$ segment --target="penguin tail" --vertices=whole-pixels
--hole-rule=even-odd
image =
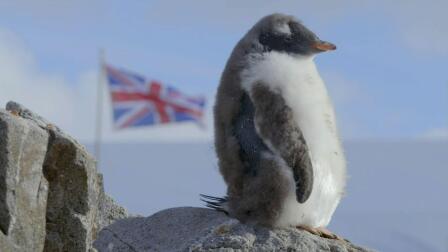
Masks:
[[[227,215],[229,215],[228,207],[227,202],[228,204],[228,197],[226,196],[221,198],[202,194],[200,194],[200,200],[206,203],[206,207],[210,208],[217,211],[225,213]]]

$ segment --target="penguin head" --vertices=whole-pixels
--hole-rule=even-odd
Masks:
[[[252,43],[258,43],[258,45],[252,45],[252,48],[256,47],[263,52],[269,52],[274,51],[287,54],[301,56],[310,56],[327,51],[335,50],[336,46],[331,43],[322,40],[314,33],[302,24],[302,23],[292,16],[280,14],[272,14],[261,19],[249,32],[246,36],[252,40]]]

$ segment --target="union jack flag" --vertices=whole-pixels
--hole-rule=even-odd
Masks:
[[[201,124],[205,106],[205,99],[202,97],[190,97],[183,94],[174,88],[169,86],[163,85],[159,82],[154,80],[148,80],[143,76],[121,69],[108,65],[104,65],[111,96],[113,111],[113,117],[115,128],[123,128],[150,125],[172,123],[170,122],[193,121]]]

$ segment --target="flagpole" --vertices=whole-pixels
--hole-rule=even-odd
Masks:
[[[97,86],[97,97],[96,118],[95,141],[95,156],[97,160],[97,169],[99,170],[100,168],[101,152],[102,130],[102,120],[103,116],[102,116],[103,94],[103,83],[105,59],[104,58],[104,50],[100,48],[98,56],[99,62],[99,71],[97,81],[98,81]]]

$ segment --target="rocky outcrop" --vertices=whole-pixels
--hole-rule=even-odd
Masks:
[[[95,160],[78,142],[44,119],[18,104],[10,101],[4,110],[0,109],[0,251],[87,251],[92,250],[92,243],[95,239],[100,229],[116,220],[127,216],[126,210],[117,205],[104,193],[102,177],[97,171]]]
[[[120,220],[102,230],[94,244],[99,251],[191,251],[199,252],[210,251],[224,251],[228,252],[237,251],[304,251],[359,252],[368,252],[369,250],[356,246],[346,241],[334,240],[322,238],[296,228],[271,230],[263,227],[253,227],[239,223],[237,220],[230,218],[223,214],[212,210],[201,208],[185,207],[164,210],[146,218],[138,217]]]

